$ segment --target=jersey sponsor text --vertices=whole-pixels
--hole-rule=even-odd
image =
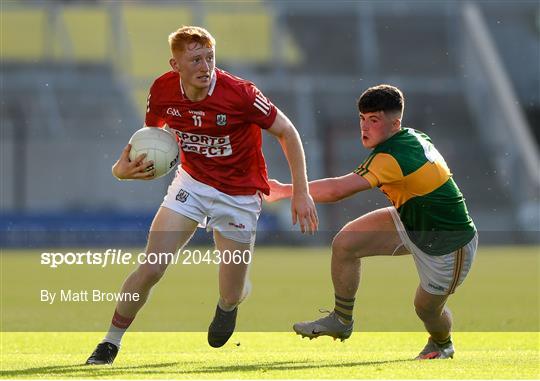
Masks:
[[[179,137],[181,141],[181,147],[184,152],[191,152],[200,154],[209,157],[219,157],[232,155],[232,147],[230,143],[230,137],[228,136],[217,137],[199,134],[188,133],[186,132],[176,131],[176,133]]]

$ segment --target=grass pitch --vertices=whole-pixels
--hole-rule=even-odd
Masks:
[[[422,333],[355,333],[344,344],[326,337],[310,341],[290,333],[253,333],[239,332],[221,349],[213,349],[206,344],[206,333],[133,333],[126,336],[123,346],[113,366],[81,366],[103,335],[94,333],[4,333],[2,340],[2,378],[22,378],[26,379],[49,378],[64,378],[91,379],[95,378],[146,379],[412,379],[535,379],[539,377],[538,333],[455,333],[456,355],[453,360],[411,361],[425,343],[426,335]]]
[[[1,257],[1,327],[0,360],[1,378],[37,379],[94,378],[109,379],[540,379],[539,285],[540,255],[539,247],[481,247],[470,275],[449,302],[455,318],[454,340],[457,354],[453,360],[421,362],[412,360],[425,344],[427,336],[412,307],[413,294],[419,280],[410,256],[369,258],[362,261],[362,279],[355,309],[355,334],[343,344],[324,337],[312,341],[302,339],[290,331],[294,321],[318,318],[318,307],[332,308],[334,302],[329,272],[330,258],[328,248],[261,248],[256,250],[250,276],[254,286],[252,295],[240,308],[237,331],[222,349],[212,349],[206,342],[206,329],[212,317],[217,296],[217,275],[215,266],[174,266],[170,268],[124,339],[121,351],[113,366],[89,367],[82,365],[102,337],[110,322],[115,303],[56,303],[51,305],[39,301],[40,289],[89,289],[96,287],[109,291],[116,291],[133,266],[112,266],[105,268],[86,266],[73,266],[51,269],[39,264],[39,252],[3,251]]]

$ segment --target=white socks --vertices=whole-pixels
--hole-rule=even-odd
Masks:
[[[109,330],[106,335],[102,342],[108,342],[113,344],[120,348],[120,344],[123,336],[127,329],[123,329],[116,327],[115,326],[111,324]]]

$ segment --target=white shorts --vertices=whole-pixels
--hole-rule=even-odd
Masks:
[[[179,166],[177,173],[169,188],[161,206],[168,208],[199,223],[199,227],[216,230],[226,238],[237,242],[253,244],[255,240],[257,223],[262,207],[262,197],[259,191],[255,195],[239,196],[232,196],[219,191],[212,187],[194,179]]]
[[[410,239],[395,207],[388,207],[393,219],[396,228],[404,246],[413,256],[420,279],[421,286],[426,292],[436,295],[448,295],[454,293],[455,289],[464,281],[471,267],[476,253],[478,242],[478,236],[477,232],[470,242],[461,248],[449,254],[438,256],[428,255],[417,247]]]

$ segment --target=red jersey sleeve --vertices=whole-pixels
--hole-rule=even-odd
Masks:
[[[245,99],[246,103],[245,110],[246,119],[247,121],[255,124],[264,129],[270,128],[275,120],[277,113],[277,109],[268,98],[267,99],[256,86],[250,83],[245,86]]]
[[[147,99],[145,121],[145,125],[151,127],[163,127],[165,124],[165,120],[161,116],[160,108],[159,108],[156,103],[157,94],[156,83],[154,83],[151,88]]]

